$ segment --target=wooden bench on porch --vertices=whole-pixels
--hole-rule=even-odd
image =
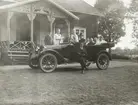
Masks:
[[[33,43],[30,41],[16,41],[10,42],[12,41],[8,42],[10,41],[2,41],[4,42],[0,42],[1,54],[1,59],[4,63],[5,64],[10,64],[14,65],[19,64],[28,64],[29,50],[33,47]]]

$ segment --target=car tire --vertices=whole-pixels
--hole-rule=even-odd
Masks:
[[[35,63],[34,65],[33,60],[29,60],[29,67],[31,67],[33,69],[38,69],[39,68],[39,64],[37,63]]]
[[[58,62],[56,56],[55,55],[50,53],[45,53],[47,54],[42,55],[39,60],[39,65],[41,70],[46,73],[50,73],[54,71],[57,67]],[[49,60],[48,58],[49,56]]]
[[[98,69],[103,70],[104,70],[108,69],[109,63],[110,62],[109,57],[107,54],[103,53],[99,54],[96,61],[96,66],[97,64]]]

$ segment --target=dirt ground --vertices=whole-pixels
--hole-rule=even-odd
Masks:
[[[59,67],[55,72],[47,74],[42,72],[39,70],[33,70],[31,69],[27,66],[1,66],[0,69],[0,105],[138,105],[138,63],[122,61],[112,61],[108,70],[104,70],[102,71],[97,69],[95,65],[91,65],[88,72],[86,70],[85,74],[81,74],[80,71],[80,66],[77,64],[59,66]]]

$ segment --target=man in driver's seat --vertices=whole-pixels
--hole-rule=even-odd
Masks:
[[[78,42],[80,43],[75,44],[75,46],[76,52],[75,50],[76,54],[75,53],[76,57],[75,57],[77,61],[81,64],[82,70],[81,72],[84,73],[84,70],[88,69],[86,67],[86,62],[87,52],[85,48],[84,47],[85,43],[85,39],[82,39]]]

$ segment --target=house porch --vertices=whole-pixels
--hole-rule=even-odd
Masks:
[[[35,44],[44,45],[44,39],[47,34],[50,34],[52,38],[53,36],[56,28],[60,28],[62,30],[61,31],[65,37],[69,37],[71,28],[70,24],[70,20],[74,19],[74,18],[60,9],[55,6],[51,3],[47,1],[35,1],[37,2],[32,2],[24,5],[18,6],[13,7],[0,13],[1,16],[2,14],[2,17],[0,17],[0,20],[2,24],[0,24],[0,49],[1,55],[7,56],[6,58],[4,57],[3,59],[10,59],[14,56],[10,56],[12,55],[12,52],[18,52],[27,53],[28,51],[31,47],[32,43]]]

